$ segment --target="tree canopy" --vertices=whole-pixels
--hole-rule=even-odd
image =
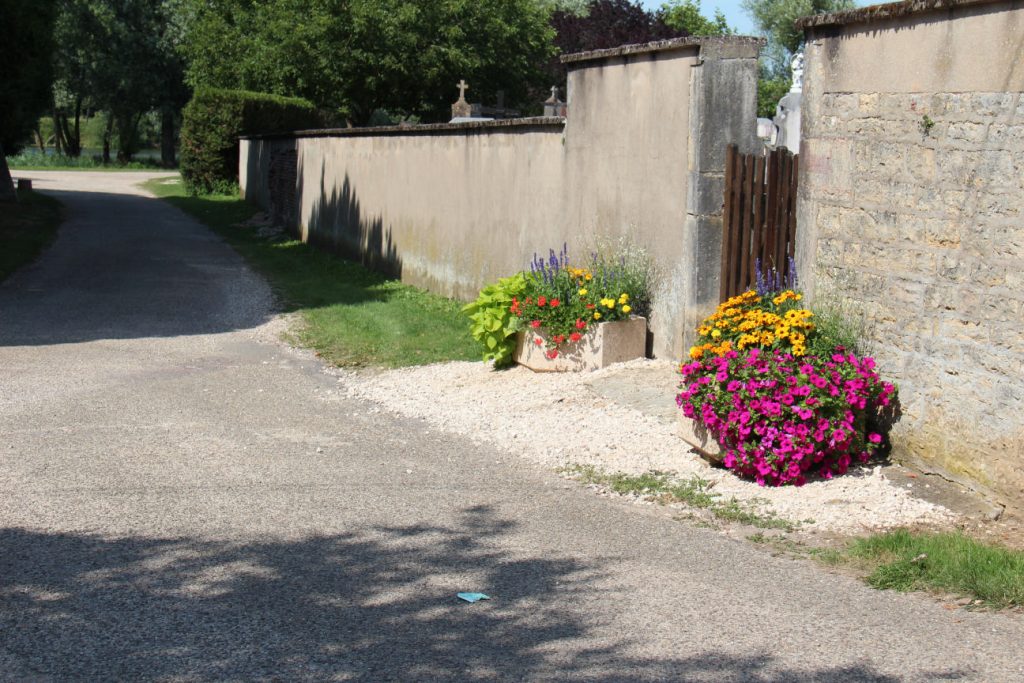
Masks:
[[[707,18],[701,12],[699,0],[669,0],[660,8],[660,13],[665,24],[672,28],[684,31],[690,35],[697,36],[713,36],[730,35],[736,32],[729,26],[723,13],[717,8],[713,18]]]
[[[454,85],[461,77],[471,82],[477,98],[503,89],[512,102],[522,99],[539,78],[541,68],[552,52],[553,31],[548,24],[549,9],[535,0],[315,0],[182,0],[187,28],[182,50],[188,62],[187,79],[192,86],[232,87],[307,98],[357,124],[365,123],[377,109],[428,119],[444,118],[453,99]]]

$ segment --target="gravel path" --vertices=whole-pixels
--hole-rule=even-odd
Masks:
[[[268,288],[232,251],[193,220],[134,189],[137,174],[31,173],[37,187],[63,200],[70,216],[54,244],[37,263],[0,285],[0,681],[477,681],[506,680],[835,682],[1017,681],[1024,677],[1024,621],[1013,616],[947,608],[928,597],[875,591],[856,581],[672,519],[664,510],[601,498],[502,448],[453,434],[353,396],[315,360],[266,340],[279,328]],[[405,378],[400,394],[427,393],[413,372],[374,379]],[[487,592],[492,600],[470,605],[454,598],[457,591]],[[446,414],[445,394],[433,394],[436,412]]]
[[[607,472],[638,474],[650,471],[671,472],[685,479],[696,476],[710,482],[722,500],[737,499],[753,509],[802,524],[802,528],[838,532],[857,532],[918,524],[946,523],[954,519],[950,511],[918,498],[886,479],[879,468],[862,468],[830,481],[813,481],[802,487],[767,488],[738,478],[701,460],[678,436],[674,413],[675,364],[664,361],[638,360],[591,373],[535,373],[520,366],[497,372],[482,363],[450,363],[390,371],[375,375],[348,373],[343,379],[351,396],[367,399],[399,414],[419,419],[435,428],[469,437],[500,452],[512,452],[550,469],[586,464]],[[668,410],[642,411],[607,398],[599,387],[610,382],[629,383],[634,375],[657,389]]]

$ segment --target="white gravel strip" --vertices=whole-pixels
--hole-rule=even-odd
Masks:
[[[637,474],[652,470],[675,473],[684,479],[696,475],[711,482],[723,501],[734,498],[794,522],[803,522],[802,528],[842,532],[856,532],[922,523],[939,523],[953,519],[949,510],[916,498],[886,479],[879,469],[863,468],[829,481],[813,481],[802,487],[766,488],[711,467],[697,456],[676,433],[676,425],[606,399],[594,390],[591,383],[619,374],[662,367],[669,374],[675,365],[666,361],[642,360],[616,365],[594,373],[535,373],[522,367],[496,372],[484,363],[457,362],[388,371],[373,375],[342,372],[342,380],[351,396],[372,401],[393,412],[423,420],[433,428],[463,435],[482,443],[510,451],[546,467],[557,468],[569,465],[592,465],[604,471]]]

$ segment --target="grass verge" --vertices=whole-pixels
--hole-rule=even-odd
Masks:
[[[144,188],[189,213],[220,235],[271,283],[286,310],[300,313],[305,324],[296,334],[296,342],[312,349],[334,365],[396,367],[452,360],[478,360],[478,347],[469,333],[468,322],[459,311],[461,303],[432,294],[371,271],[361,265],[311,247],[298,240],[260,237],[252,228],[235,227],[258,210],[236,196],[188,196],[179,180],[156,179],[143,183]]]
[[[31,191],[19,190],[17,204],[5,204],[0,212],[0,283],[17,269],[33,260],[52,242],[62,218],[62,206],[56,199]]]
[[[797,524],[770,514],[761,513],[733,498],[723,502],[718,494],[711,492],[709,482],[695,476],[686,480],[678,480],[664,473],[650,472],[639,475],[603,472],[590,465],[577,465],[561,469],[562,473],[585,483],[599,485],[621,495],[634,495],[664,504],[682,503],[690,507],[708,511],[712,517],[720,521],[740,523],[762,529],[778,529],[789,532],[797,529]]]
[[[905,529],[854,540],[845,553],[849,558],[869,563],[872,569],[866,580],[872,587],[902,591],[919,590],[954,592],[971,596],[988,606],[999,608],[1024,605],[1024,553],[980,542],[958,532],[936,533],[916,533]]]
[[[903,591],[923,591],[940,595],[959,595],[967,598],[957,604],[999,609],[1024,607],[1024,552],[978,541],[960,532],[920,532],[902,529],[850,540],[843,547],[813,547],[797,541],[757,533],[747,537],[750,541],[767,546],[779,554],[796,557],[809,557],[825,565],[857,575],[873,588]]]
[[[169,170],[155,160],[142,158],[125,163],[112,162],[108,164],[104,164],[101,157],[84,152],[80,157],[74,157],[52,154],[43,154],[34,149],[27,149],[16,155],[11,155],[6,158],[11,170],[79,170],[102,171]]]

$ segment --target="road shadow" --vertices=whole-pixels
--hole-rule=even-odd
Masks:
[[[6,650],[33,672],[70,680],[425,680],[444,681],[578,679],[597,681],[653,680],[782,682],[850,681],[888,683],[900,680],[862,666],[780,669],[769,653],[740,657],[724,653],[687,654],[689,643],[679,643],[677,657],[640,656],[645,633],[621,633],[610,643],[606,627],[578,605],[587,599],[613,599],[602,586],[607,574],[600,561],[544,556],[510,557],[499,543],[515,526],[485,505],[464,510],[457,523],[389,527],[296,539],[238,543],[186,538],[111,537],[10,528],[0,530],[0,622]],[[489,593],[493,600],[467,605],[454,596],[459,589]]]

